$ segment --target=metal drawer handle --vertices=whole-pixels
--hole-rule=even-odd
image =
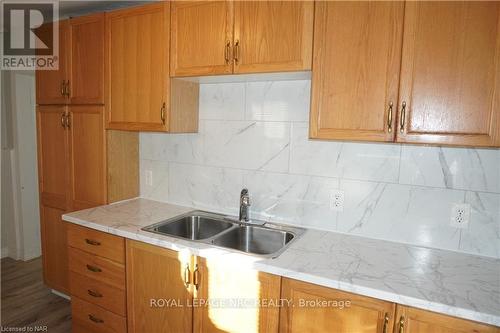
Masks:
[[[405,321],[404,316],[401,316],[399,322],[399,333],[404,333],[404,327]]]
[[[190,273],[189,264],[186,264],[186,266],[184,272],[184,282],[186,287],[188,287],[190,284]]]
[[[99,298],[103,297],[103,295],[97,292],[90,289],[87,290],[89,295],[93,297]]]
[[[388,132],[390,133],[392,132],[392,128],[393,108],[393,102],[390,102],[389,105],[388,113],[388,117],[387,122],[388,120]]]
[[[87,238],[86,240],[85,238],[86,243],[90,245],[97,246],[101,245],[101,243],[97,241],[93,240]]]
[[[225,54],[224,52],[225,58],[225,63],[228,64],[229,64],[230,60],[230,53],[231,43],[228,39],[228,41],[226,41],[225,50]]]
[[[65,96],[65,90],[66,92],[65,84],[65,80],[62,80],[61,84],[61,88],[60,92],[61,96]]]
[[[99,268],[95,266],[89,265],[87,264],[86,266],[89,271],[96,272],[101,272],[103,271]]]
[[[160,113],[162,124],[165,125],[165,112],[166,104],[164,103],[163,102]]]
[[[193,283],[197,291],[199,288],[199,273],[198,264],[197,266],[196,264],[195,269],[193,272]]]
[[[385,313],[384,322],[383,329],[383,333],[387,333],[387,328],[389,321],[389,317],[388,313]]]
[[[403,101],[402,104],[401,114],[400,123],[400,132],[403,133],[404,131],[405,126],[406,110],[406,106],[407,106],[405,101]]]
[[[104,323],[104,320],[101,319],[94,316],[95,315],[89,314],[88,317],[90,320],[96,323]]]
[[[239,60],[240,52],[240,45],[239,47],[240,41],[238,40],[236,40],[234,47],[234,60],[235,64],[238,64]]]
[[[66,115],[64,111],[61,115],[61,125],[64,129],[66,127],[66,123],[65,121]]]

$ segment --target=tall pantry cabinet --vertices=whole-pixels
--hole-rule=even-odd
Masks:
[[[137,133],[105,131],[104,95],[104,14],[100,13],[66,20],[59,22],[60,40],[59,69],[55,71],[40,70],[36,72],[37,128],[37,139],[42,247],[44,274],[45,283],[51,288],[65,293],[69,293],[66,229],[61,217],[63,213],[92,207],[136,196],[138,192],[138,140]],[[42,26],[39,33],[45,33],[46,27]]]

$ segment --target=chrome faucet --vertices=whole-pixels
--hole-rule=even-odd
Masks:
[[[248,189],[244,188],[241,192],[240,195],[240,200],[239,221],[241,222],[249,222],[250,220],[249,208],[251,205]]]

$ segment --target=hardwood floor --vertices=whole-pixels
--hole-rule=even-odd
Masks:
[[[71,309],[69,301],[52,293],[50,289],[43,284],[42,271],[42,261],[40,257],[26,262],[20,261],[16,261],[10,258],[5,258],[1,260],[1,324],[3,329],[17,327],[33,327],[35,332],[38,326],[40,331],[54,333],[71,332]],[[45,330],[39,328],[44,326],[48,328]]]

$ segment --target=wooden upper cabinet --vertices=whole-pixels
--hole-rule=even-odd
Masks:
[[[280,333],[325,332],[371,332],[376,333],[393,332],[393,324],[395,308],[395,304],[393,303],[357,295],[286,278],[282,278],[281,298],[289,300],[294,304],[281,309],[280,320]],[[316,301],[322,302],[329,306],[314,306]],[[345,302],[350,302],[347,307]]]
[[[79,210],[96,206],[106,204],[106,154],[104,106],[83,106],[70,106],[68,117],[69,141],[69,148],[70,184],[69,188],[70,194],[70,208],[72,211]]]
[[[198,264],[196,268],[198,277],[197,281],[199,288],[195,289],[195,297],[200,300],[234,300],[239,299],[260,301],[277,304],[280,296],[281,277],[274,275],[243,268],[236,268],[224,261],[208,259],[197,257]],[[240,333],[248,332],[271,333],[277,333],[279,322],[279,306],[232,307],[204,306],[194,308],[194,333],[221,333],[225,332]]]
[[[191,257],[184,258],[178,252],[131,240],[126,240],[127,301],[128,333],[161,332],[192,332],[192,316],[193,308],[188,306],[192,301],[192,287],[185,287],[185,274],[190,272],[186,270],[191,264]],[[165,300],[169,300],[170,304],[166,306]]]
[[[312,79],[312,100],[310,118],[310,138],[327,139],[381,141],[393,141],[395,132],[401,51],[404,2],[400,1],[389,2],[367,1],[318,1],[315,5],[313,74]]]
[[[95,14],[71,19],[69,22],[71,38],[71,63],[70,67],[71,75],[68,86],[71,104],[104,104],[104,13]]]
[[[496,333],[500,332],[498,328],[466,320],[426,311],[405,306],[397,305],[397,309],[395,318],[396,322],[395,332],[416,333],[492,333]]]
[[[64,90],[65,79],[67,81],[69,70],[69,46],[70,42],[69,25],[69,20],[65,20],[54,24],[59,24],[59,53],[58,70],[36,70],[36,103],[40,105],[47,104],[68,104],[68,98]],[[43,25],[37,30],[37,34],[42,35],[52,34],[52,23],[48,23]]]
[[[311,70],[314,6],[314,1],[234,1],[234,73],[250,73]]]
[[[405,113],[401,112],[398,131],[398,142],[406,142],[481,146],[500,146],[500,2],[434,2],[406,2],[399,108],[405,102]]]
[[[105,40],[106,64],[105,75],[106,93],[107,129],[141,130],[164,131],[168,129],[169,85],[169,14],[170,2],[160,2],[138,7],[114,11],[106,13],[106,36]]]
[[[171,52],[170,73],[172,77],[181,76],[212,75],[217,74],[232,73],[232,66],[231,49],[233,38],[233,3],[229,1],[174,1],[171,5]]]

